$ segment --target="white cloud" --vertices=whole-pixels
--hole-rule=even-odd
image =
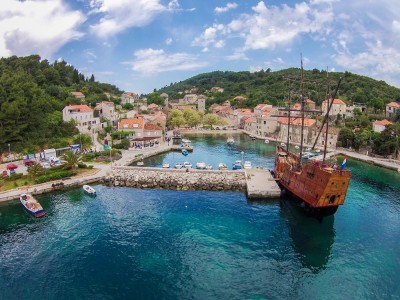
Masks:
[[[231,61],[242,60],[249,60],[249,59],[244,52],[240,49],[236,49],[233,54],[226,57],[227,60],[233,60]]]
[[[385,74],[400,74],[400,53],[398,49],[383,47],[381,42],[378,41],[374,44],[367,44],[366,51],[355,53],[357,54],[345,53],[341,53],[334,56],[335,61],[341,66],[348,70],[352,70],[355,72],[360,72],[366,74],[370,74],[375,76]]]
[[[45,58],[49,58],[64,45],[72,40],[80,39],[84,34],[79,32],[78,28],[86,19],[80,12],[71,10],[62,0],[47,0],[37,1],[29,0],[25,1],[7,0],[2,0],[0,11],[0,56],[6,56],[13,55],[22,56],[36,53]]]
[[[218,13],[223,13],[236,8],[238,7],[238,4],[236,3],[226,3],[228,4],[224,7],[216,7],[214,10],[215,13],[220,14]]]
[[[211,27],[206,28],[204,32],[198,37],[193,40],[192,45],[195,46],[202,46],[207,49],[209,45],[213,45],[214,47],[219,48],[224,45],[224,43],[223,39],[219,39],[218,36],[223,35],[226,31],[226,27],[222,24],[213,24],[213,26]]]
[[[399,32],[400,34],[400,21],[394,20],[393,20],[392,24],[392,28],[394,32]]]
[[[91,0],[91,5],[93,9],[91,13],[95,13],[102,14],[102,17],[97,24],[91,26],[93,32],[100,37],[107,37],[111,35],[116,34],[128,28],[135,27],[141,27],[150,23],[157,15],[161,13],[179,6],[179,2],[175,1],[170,2],[169,7],[166,7],[161,4],[159,0]]]
[[[190,70],[194,70],[198,69],[207,65],[207,63],[198,60],[198,57],[191,54],[185,53],[177,53],[169,54],[165,53],[163,49],[153,49],[143,49],[139,50],[134,53],[135,59],[130,62],[125,62],[125,64],[131,65],[133,70],[142,74],[150,75],[163,72],[178,71]]]
[[[267,7],[262,0],[253,9],[254,14],[250,15],[246,14],[242,15],[239,20],[235,20],[229,24],[229,28],[233,31],[239,31],[245,41],[244,46],[245,49],[274,49],[278,46],[289,44],[298,38],[302,34],[313,34],[325,31],[329,31],[327,27],[331,20],[332,12],[329,7],[324,10],[318,10],[310,6],[304,2],[297,4],[293,7],[283,5],[279,7],[275,6]]]

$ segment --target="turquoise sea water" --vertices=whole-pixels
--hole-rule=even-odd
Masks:
[[[325,218],[322,223],[303,214],[290,198],[256,202],[248,201],[243,193],[229,192],[177,191],[109,187],[94,185],[99,195],[95,198],[89,197],[78,188],[40,196],[38,199],[47,212],[45,218],[35,219],[26,213],[17,202],[0,205],[0,299],[400,299],[400,174],[349,159],[348,166],[354,172],[345,203],[334,216]],[[249,145],[245,138],[237,151],[244,151],[252,160],[268,166],[272,162],[273,149],[259,141]],[[215,148],[224,147],[223,137],[216,143],[205,157],[212,157]],[[199,143],[212,143],[199,139]],[[230,157],[236,160],[237,152]]]

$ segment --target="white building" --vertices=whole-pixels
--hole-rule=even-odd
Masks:
[[[133,105],[133,104],[139,100],[139,95],[135,93],[131,92],[124,92],[121,96],[121,104],[123,105],[129,103]]]
[[[400,110],[400,103],[396,102],[391,102],[386,105],[385,116],[389,118],[391,118],[395,116],[398,110]]]
[[[92,109],[86,105],[69,105],[64,108],[62,112],[63,112],[63,122],[68,122],[73,119],[77,123],[77,127],[80,132],[89,134],[94,133],[102,128],[102,125],[99,117],[94,117],[94,113]]]
[[[376,132],[380,132],[384,131],[387,125],[393,124],[393,123],[385,119],[383,120],[378,120],[373,122],[373,131]]]

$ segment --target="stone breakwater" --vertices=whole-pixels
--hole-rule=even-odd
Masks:
[[[119,167],[117,166],[112,168],[111,174],[103,178],[103,183],[112,186],[123,186],[141,188],[156,188],[163,189],[186,190],[239,191],[246,191],[246,186],[245,173],[242,171],[221,171],[188,169],[190,170],[180,169],[181,170],[173,169],[151,168],[135,167]]]

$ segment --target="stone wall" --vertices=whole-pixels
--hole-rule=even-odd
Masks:
[[[242,171],[233,171],[201,170],[191,169],[187,172],[184,168],[179,170],[175,169],[149,168],[139,167],[124,167],[116,166],[112,168],[112,173],[103,180],[105,184],[116,186],[124,186],[142,188],[155,188],[181,190],[207,190],[220,191],[224,190],[229,191],[246,191],[245,173]]]

